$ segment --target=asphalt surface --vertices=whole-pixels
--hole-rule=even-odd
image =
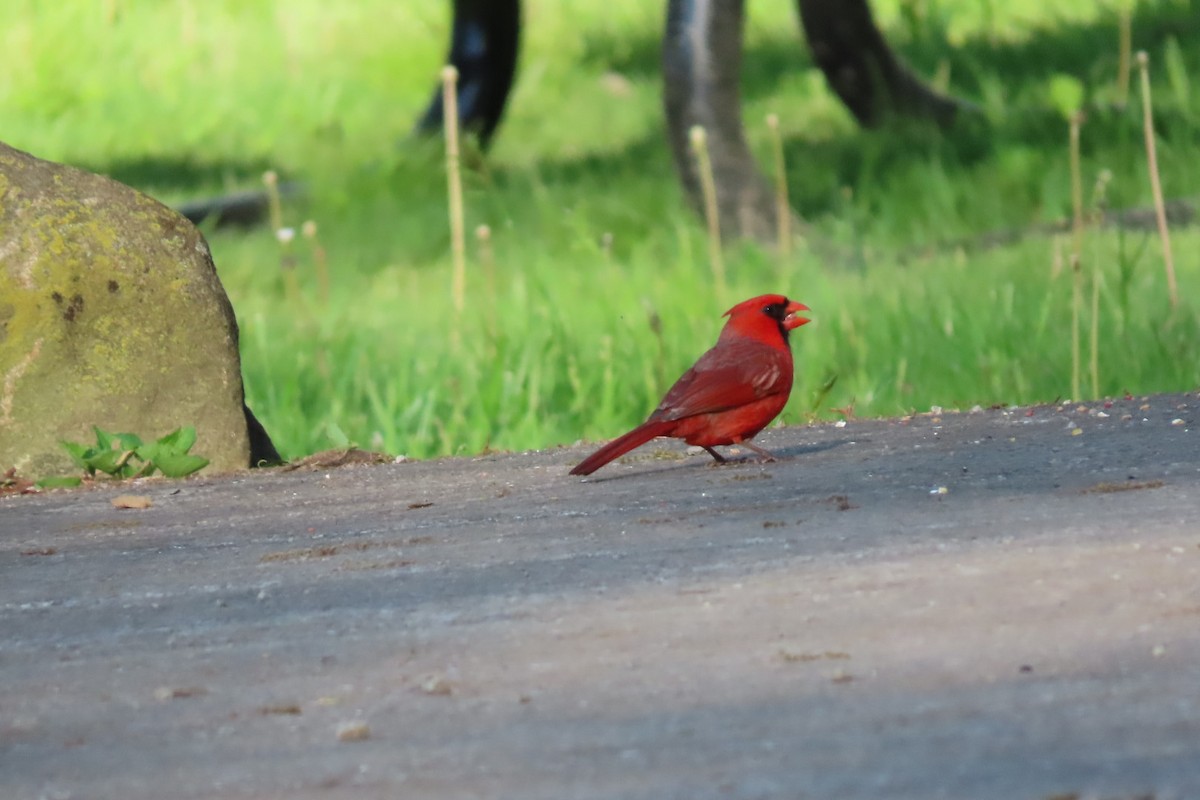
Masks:
[[[1052,406],[769,430],[758,439],[781,460],[716,467],[672,442],[651,444],[583,481],[565,475],[587,447],[429,462],[258,473],[0,499],[0,797],[5,798],[787,798],[1197,798],[1200,789],[1200,394]],[[118,493],[145,496],[149,509],[117,509],[110,503]]]

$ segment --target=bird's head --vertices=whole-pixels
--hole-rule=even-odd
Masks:
[[[750,299],[738,304],[725,313],[729,319],[724,330],[763,338],[776,329],[785,343],[789,332],[812,321],[799,313],[811,310],[805,305],[778,294],[769,294]]]

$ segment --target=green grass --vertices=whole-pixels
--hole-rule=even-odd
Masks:
[[[714,297],[701,225],[684,206],[662,132],[658,49],[664,9],[642,0],[529,1],[517,88],[492,153],[466,176],[467,231],[489,224],[495,261],[492,286],[475,241],[468,242],[467,314],[456,321],[451,302],[446,190],[439,145],[407,136],[434,87],[447,37],[448,3],[366,0],[336,8],[313,0],[283,2],[16,0],[0,8],[0,45],[11,68],[0,79],[0,138],[33,154],[102,171],[169,201],[259,184],[266,168],[306,184],[306,197],[284,207],[288,226],[316,220],[334,285],[328,304],[320,301],[311,251],[299,236],[291,250],[297,292],[289,291],[279,245],[270,231],[208,232],[216,263],[239,317],[248,400],[287,457],[349,442],[415,457],[534,447],[610,436],[642,419],[672,379],[715,339],[725,307],[754,294],[780,290],[812,306],[816,321],[793,336],[798,386],[783,421],[796,423],[852,404],[857,415],[888,415],[942,406],[1049,401],[1070,395],[1071,275],[1054,270],[1053,241],[1037,234],[993,250],[953,244],[999,230],[1024,228],[1071,215],[1066,123],[1049,96],[1053,75],[1071,75],[1084,83],[1089,118],[1083,130],[1083,174],[1087,192],[1103,168],[1114,173],[1107,195],[1113,207],[1150,206],[1136,79],[1129,107],[1112,109],[1117,52],[1115,3],[875,2],[890,39],[922,75],[948,74],[950,90],[979,104],[983,114],[948,135],[918,128],[858,130],[811,64],[788,3],[750,2],[743,89],[748,135],[762,165],[770,164],[766,113],[781,116],[793,203],[834,257],[804,251],[784,261],[751,245],[732,245],[728,254],[729,297]],[[1200,384],[1200,235],[1180,227],[1172,232],[1182,305],[1169,311],[1158,238],[1145,232],[1090,232],[1083,255],[1086,277],[1101,276],[1100,395],[1190,389]],[[1160,162],[1167,197],[1200,196],[1200,52],[1182,47],[1200,26],[1190,2],[1140,2],[1134,20],[1134,47],[1151,53]],[[1084,307],[1084,394],[1089,316]]]

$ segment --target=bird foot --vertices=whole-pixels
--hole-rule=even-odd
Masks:
[[[723,458],[720,462],[716,461],[710,462],[707,466],[711,468],[718,468],[750,464],[763,464],[776,462],[778,459],[772,456],[746,455],[748,456],[733,458]]]
[[[720,454],[711,448],[705,448],[713,457],[714,461],[709,464],[710,467],[719,467],[729,465],[749,463],[772,463],[778,461],[774,455],[763,449],[744,442],[736,446],[748,448],[753,454],[735,458],[729,458]]]

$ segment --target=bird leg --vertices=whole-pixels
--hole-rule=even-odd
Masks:
[[[777,459],[772,453],[748,441],[737,442],[738,446],[745,447],[751,450],[759,456],[759,462],[775,462]],[[713,466],[718,466],[731,463],[728,459],[709,446],[702,446],[715,460]],[[740,462],[746,459],[739,459]]]

